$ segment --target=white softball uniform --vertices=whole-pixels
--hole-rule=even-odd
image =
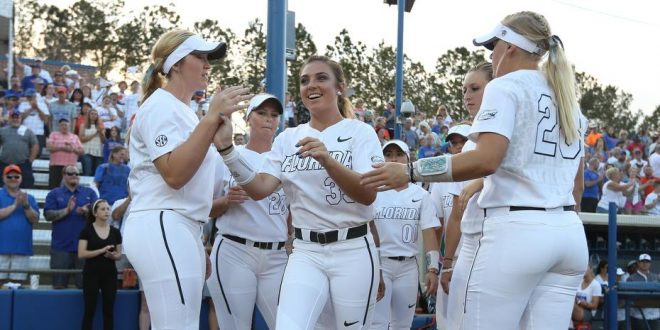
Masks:
[[[385,296],[377,303],[371,329],[410,329],[414,315],[417,297],[418,279],[418,270],[416,256],[418,252],[418,233],[423,230],[441,226],[439,222],[435,206],[428,191],[411,183],[406,189],[399,191],[392,190],[378,193],[374,206],[374,221],[377,228],[380,241],[381,263],[381,268],[385,285]]]
[[[261,171],[277,178],[281,181],[289,203],[297,238],[294,242],[294,249],[289,258],[281,288],[276,324],[276,329],[312,329],[327,300],[331,298],[336,317],[335,324],[340,329],[362,329],[371,323],[377,288],[379,263],[373,239],[366,226],[372,214],[372,207],[356,203],[347,196],[343,192],[320,164],[311,157],[302,158],[297,154],[299,147],[295,145],[304,137],[313,137],[321,140],[332,157],[359,174],[372,170],[372,164],[384,161],[377,135],[373,128],[357,120],[345,119],[320,132],[306,124],[287,129],[276,137],[273,146]]]
[[[231,205],[225,213],[217,219],[218,236],[215,240],[211,255],[212,275],[206,282],[216,307],[218,323],[225,329],[251,329],[255,302],[270,329],[275,329],[275,323],[279,290],[287,260],[287,255],[283,246],[287,238],[287,227],[288,205],[284,192],[280,189],[264,199],[258,201],[248,200],[240,204]],[[241,146],[236,148],[252,168],[260,168],[266,156]],[[226,195],[231,187],[237,184],[231,175],[216,175],[217,185],[222,188],[214,197]],[[229,172],[223,162],[217,165],[220,173]]]
[[[205,269],[205,253],[201,243],[202,227],[210,212],[216,163],[220,155],[210,147],[202,164],[188,183],[179,189],[170,188],[153,164],[156,159],[172,151],[186,140],[199,122],[193,111],[167,91],[159,88],[146,100],[137,113],[131,135],[129,149],[131,154],[129,183],[132,195],[131,209],[124,228],[124,243],[125,253],[141,278],[151,315],[152,329],[198,329],[201,300]]]
[[[469,273],[462,324],[464,329],[562,329],[568,324],[574,301],[574,296],[588,262],[588,253],[583,225],[576,213],[570,210],[575,203],[572,194],[575,179],[584,149],[579,140],[569,144],[561,133],[553,92],[541,71],[533,70],[519,70],[493,80],[486,87],[481,108],[471,129],[470,140],[477,141],[480,133],[492,132],[505,137],[510,141],[505,156],[495,173],[485,178],[484,188],[478,200],[478,205],[486,210],[482,232]],[[573,120],[580,129],[579,138],[583,131],[580,118],[577,114]]]

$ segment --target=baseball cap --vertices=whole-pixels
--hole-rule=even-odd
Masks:
[[[11,90],[7,91],[6,92],[4,97],[5,99],[16,98],[16,99],[20,98],[21,94],[20,92],[10,91]]]
[[[617,268],[616,271],[616,275],[620,275],[619,276],[626,274],[625,273],[622,269],[623,268]]]
[[[41,68],[41,63],[39,62],[34,62],[28,65],[31,67],[36,68]]]
[[[75,70],[71,69],[71,70],[66,71],[64,74],[68,76],[74,75],[78,75],[78,72]]]
[[[204,90],[198,90],[193,93],[198,96],[203,96],[204,94]]]
[[[471,127],[472,126],[464,124],[460,124],[454,126],[449,129],[448,134],[446,139],[449,140],[451,139],[452,135],[459,135],[465,138],[467,138],[469,134]]]
[[[409,157],[410,157],[410,153],[409,146],[404,142],[400,140],[394,139],[392,139],[385,143],[382,148],[383,152],[388,146],[393,145],[395,145]]]
[[[651,261],[651,258],[649,254],[647,254],[643,253],[645,254],[640,254],[638,260],[641,261]]]
[[[208,60],[215,60],[223,58],[225,56],[227,47],[226,43],[222,42],[208,42],[198,35],[193,35],[189,37],[174,50],[166,59],[163,65],[162,71],[164,74],[168,74],[173,65],[189,54],[193,52],[204,54],[208,54]]]
[[[58,93],[67,93],[68,91],[66,87],[62,86],[59,86],[55,88],[55,92]]]
[[[627,263],[627,267],[630,267],[636,264],[637,262],[637,260],[632,260]]]
[[[41,84],[41,85],[45,84],[45,82],[42,78],[38,77],[33,79],[32,78],[32,83],[35,84]]]
[[[67,118],[63,117],[64,118],[60,118],[58,121],[58,123],[65,122],[69,122],[69,120]]]
[[[29,88],[25,90],[24,95],[26,97],[32,97],[37,95],[36,90],[33,88]]]
[[[276,109],[280,115],[283,113],[283,108],[281,102],[272,94],[263,93],[255,96],[250,100],[246,113],[245,118],[249,117],[250,113],[260,107],[265,101],[270,100],[274,100],[277,106]]]
[[[14,164],[9,164],[11,165],[6,166],[3,171],[3,176],[8,174],[12,172],[16,172],[20,174],[22,174],[21,168],[18,166]]]
[[[505,41],[518,47],[530,53],[543,54],[544,50],[540,48],[537,44],[516,32],[510,28],[500,23],[499,22],[493,30],[486,34],[480,36],[473,39],[473,44],[476,46],[483,46],[492,51],[494,47],[495,42],[497,39]]]

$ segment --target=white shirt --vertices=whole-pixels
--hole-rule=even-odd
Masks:
[[[646,197],[645,202],[645,206],[649,206],[650,205],[658,199],[658,195],[654,192],[652,192]],[[648,209],[648,214],[653,215],[660,215],[660,203],[657,203],[654,208]]]
[[[295,103],[291,102],[288,102],[284,107],[283,115],[284,115],[285,120],[289,120],[288,119],[293,117],[294,115],[294,111]]]
[[[219,234],[228,234],[254,241],[263,242],[282,242],[287,240],[288,232],[287,226],[288,208],[288,203],[283,190],[279,189],[260,201],[248,200],[240,204],[232,204],[216,223]],[[260,168],[265,160],[265,154],[260,154],[254,151],[247,149],[243,146],[235,147],[246,162],[253,168]],[[217,182],[222,188],[222,196],[226,195],[230,188],[237,185],[232,175],[216,175]],[[218,162],[218,167],[224,167],[223,172],[230,173],[224,162]]]
[[[215,178],[216,166],[219,156],[215,148],[209,146],[205,158],[194,176],[179,190],[169,187],[153,163],[156,159],[172,151],[181,144],[186,141],[199,122],[198,118],[188,106],[163,89],[158,89],[144,102],[137,114],[131,134],[129,147],[131,171],[129,177],[129,184],[132,195],[132,212],[148,210],[156,210],[171,209],[191,219],[204,222],[208,219],[211,207]]]
[[[141,97],[141,96],[140,92],[136,94],[132,94],[124,96],[123,100],[124,100],[125,117],[128,123],[129,120],[130,121],[132,115],[136,113],[139,107],[138,104]]]
[[[443,220],[443,224],[447,223],[453,207],[453,195],[449,192],[455,190],[450,187],[455,185],[457,183],[451,182],[435,182],[430,184],[429,191],[430,191],[431,199],[435,206],[437,211],[438,217]]]
[[[660,177],[660,155],[656,152],[655,152],[649,156],[649,162],[651,166],[653,169],[653,175],[656,176]]]
[[[601,297],[603,296],[601,284],[597,280],[592,280],[586,288],[582,290],[581,284],[578,288],[576,297],[578,301],[579,300],[584,301],[588,303],[592,303],[593,297]],[[592,315],[593,315],[595,311],[591,311]]]
[[[419,229],[423,230],[441,226],[438,217],[435,206],[431,200],[430,193],[415,184],[409,184],[407,188],[401,191],[391,190],[378,193],[374,206],[373,218],[378,231],[381,256],[387,257],[402,256],[408,257],[415,256],[418,250],[418,237]]]
[[[631,166],[635,166],[638,168],[639,172],[639,173],[643,173],[643,167],[647,166],[649,164],[646,160],[640,159],[639,160],[634,158],[630,161],[631,165]]]
[[[373,128],[361,121],[350,119],[343,120],[327,128],[321,132],[305,124],[285,130],[275,138],[272,149],[267,155],[267,159],[260,172],[270,174],[281,181],[290,206],[293,224],[296,228],[324,231],[354,227],[368,222],[372,215],[372,206],[362,205],[352,200],[342,191],[319,163],[311,157],[302,158],[296,154],[300,148],[295,145],[304,137],[314,137],[323,142],[333,158],[358,173],[365,173],[372,170],[372,164],[383,162],[383,155],[378,138]]]
[[[614,191],[608,188],[613,181],[607,181],[603,186],[602,191],[602,195],[597,206],[604,209],[609,210],[609,202],[614,202],[619,208],[623,208],[625,204],[626,198],[621,191]]]
[[[32,130],[35,135],[44,135],[44,123],[41,119],[36,111],[29,113],[29,115],[23,120],[23,124],[31,130]],[[22,113],[31,110],[31,105],[28,101],[20,103],[18,110]],[[50,113],[46,104],[38,101],[37,106],[41,112],[47,115],[51,114]]]
[[[101,105],[96,108],[98,112],[99,117],[102,121],[104,123],[104,127],[105,129],[109,129],[115,126],[117,126],[116,122],[118,118],[119,120],[116,110],[112,107],[107,107],[107,108]],[[113,120],[112,121],[112,117],[116,117],[117,119]]]
[[[472,126],[469,138],[475,142],[480,133],[492,132],[508,138],[509,144],[505,156],[496,172],[485,178],[484,187],[478,201],[480,207],[485,208],[512,206],[523,206],[552,208],[576,204],[572,194],[575,179],[584,149],[579,139],[583,134],[584,128],[578,112],[573,120],[580,129],[577,135],[578,140],[567,146],[564,136],[560,134],[558,112],[555,106],[554,95],[543,74],[537,70],[518,70],[493,80],[486,87],[481,108]]]

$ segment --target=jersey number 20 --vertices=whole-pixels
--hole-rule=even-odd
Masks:
[[[536,140],[534,152],[536,154],[552,157],[556,157],[557,147],[559,143],[559,150],[563,159],[575,159],[581,151],[581,144],[579,139],[576,143],[569,144],[561,133],[558,121],[558,111],[551,97],[548,95],[542,94],[538,102],[538,111],[543,115],[537,125]]]

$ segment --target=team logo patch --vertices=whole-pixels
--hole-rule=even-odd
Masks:
[[[420,173],[422,176],[431,175],[436,175],[445,173],[447,171],[448,163],[447,165],[448,157],[431,157],[429,158],[424,158],[418,161],[417,165]]]
[[[377,156],[372,156],[371,159],[372,163],[383,163],[384,161],[384,160],[381,156],[375,155]]]
[[[154,142],[157,147],[161,147],[165,146],[168,142],[168,140],[166,136],[164,135],[161,135],[157,136]]]
[[[489,120],[495,118],[498,112],[497,110],[485,110],[487,111],[483,111],[478,117],[477,120],[482,121]]]

